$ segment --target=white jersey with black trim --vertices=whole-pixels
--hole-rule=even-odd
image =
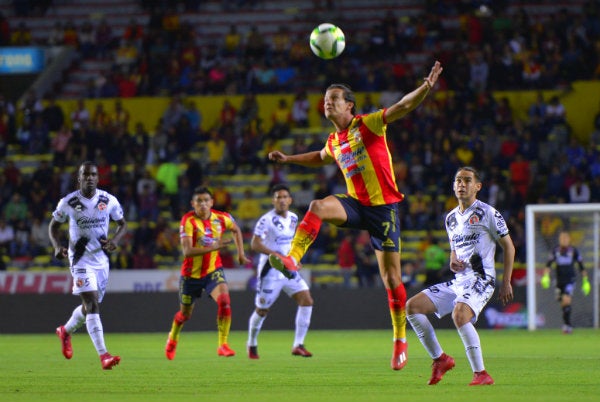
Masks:
[[[458,259],[465,262],[466,266],[465,270],[455,274],[457,280],[466,276],[471,276],[477,273],[477,269],[473,270],[473,265],[477,266],[477,256],[481,257],[482,267],[487,277],[496,278],[495,259],[496,241],[510,233],[503,217],[496,209],[480,200],[477,200],[463,212],[457,207],[450,211],[446,217],[445,223],[451,250],[455,251]]]
[[[109,226],[110,220],[119,220],[124,217],[123,210],[117,198],[105,191],[97,189],[92,198],[87,198],[78,190],[71,193],[61,199],[52,215],[56,221],[62,223],[69,222],[69,241],[68,254],[71,267],[81,267],[104,268],[110,263],[107,254],[102,250],[100,240],[108,237]]]
[[[264,245],[268,248],[283,255],[287,255],[291,248],[291,244],[298,222],[298,216],[294,212],[288,211],[286,216],[278,215],[274,209],[261,216],[256,224],[253,234],[261,239]],[[261,253],[258,260],[257,272],[260,278],[262,269],[267,263],[268,255]]]

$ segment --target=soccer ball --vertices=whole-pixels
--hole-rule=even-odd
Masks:
[[[343,51],[345,47],[345,36],[342,30],[338,27],[329,23],[322,23],[311,32],[310,39],[310,48],[315,55],[323,59],[332,59],[340,55]]]

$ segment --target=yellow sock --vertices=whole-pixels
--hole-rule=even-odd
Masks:
[[[318,216],[310,211],[308,211],[299,225],[293,238],[290,251],[288,255],[294,258],[297,263],[299,263],[312,243],[314,242],[319,232],[322,221]]]

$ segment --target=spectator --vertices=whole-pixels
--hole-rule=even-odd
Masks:
[[[169,159],[163,159],[159,165],[156,175],[156,180],[159,186],[160,195],[165,199],[167,199],[170,206],[173,219],[177,219],[179,212],[179,198],[178,194],[179,186],[179,177],[181,174],[180,168],[174,156]]]
[[[8,224],[6,220],[0,217],[0,271],[6,270],[5,259],[10,259],[10,250],[12,242],[14,241],[15,235],[14,229],[12,225]]]
[[[30,230],[26,220],[25,219],[16,221],[15,229],[14,233],[15,233],[13,242],[11,243],[10,252],[11,257],[16,258],[25,258],[30,259],[31,257]]]
[[[352,287],[352,278],[355,272],[356,257],[354,243],[355,237],[352,231],[346,231],[342,240],[339,245],[337,252],[338,262],[343,281],[343,287],[348,289]]]
[[[153,269],[157,267],[155,261],[153,257],[153,253],[149,252],[149,251],[145,245],[140,245],[136,250],[131,260],[131,269]]]
[[[25,221],[28,217],[29,210],[26,202],[20,193],[14,192],[11,197],[4,207],[3,214],[4,220],[15,227],[20,220]]]
[[[262,208],[260,199],[256,197],[251,187],[249,187],[244,190],[243,198],[237,202],[237,206],[233,215],[235,216],[239,226],[245,234],[252,231],[257,219],[261,216]]]
[[[581,175],[577,175],[576,179],[574,183],[570,185],[569,190],[569,203],[586,203],[590,202],[591,196],[590,188],[587,182],[584,181]]]
[[[295,98],[293,102],[291,113],[291,119],[295,127],[304,128],[309,126],[308,114],[310,109],[310,104],[305,90],[302,90],[297,93]]]
[[[31,224],[31,235],[30,239],[31,247],[31,252],[33,256],[43,255],[47,254],[47,250],[50,245],[50,241],[48,229],[49,229],[48,221],[39,217],[34,217]]]
[[[425,248],[423,252],[423,262],[425,270],[425,279],[423,283],[423,286],[427,287],[444,281],[444,277],[447,266],[449,253],[440,246],[437,238],[430,232],[428,232],[429,243]]]

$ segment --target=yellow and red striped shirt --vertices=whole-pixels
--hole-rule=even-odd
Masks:
[[[341,132],[334,132],[329,135],[326,145],[326,151],[336,162],[344,176],[348,191],[348,195],[358,200],[363,206],[375,206],[389,204],[402,201],[404,197],[398,190],[393,169],[392,158],[386,140],[386,131],[387,125],[384,119],[384,109],[365,115],[356,115],[347,129]]]
[[[218,211],[213,209],[209,218],[205,220],[198,218],[194,211],[190,211],[182,217],[180,225],[180,238],[191,236],[193,247],[206,247],[221,239],[226,230],[231,230],[234,226],[235,222],[233,218],[229,213]],[[213,251],[203,255],[184,258],[181,268],[181,276],[193,278],[201,278],[213,272],[218,268],[222,267],[222,263],[219,251]]]

